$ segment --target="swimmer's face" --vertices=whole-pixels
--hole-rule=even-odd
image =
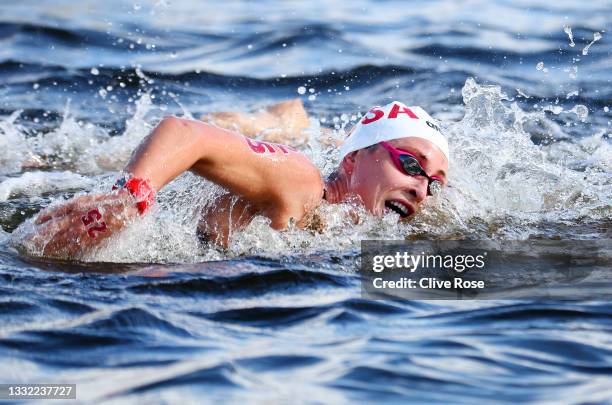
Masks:
[[[423,176],[412,176],[399,169],[394,163],[388,151],[379,144],[372,147],[360,150],[347,156],[348,161],[343,163],[350,173],[349,187],[351,192],[358,195],[366,209],[376,215],[381,215],[386,212],[390,211],[398,213],[403,220],[417,212],[421,204],[428,196],[428,188],[429,180]],[[421,166],[428,175],[437,179],[443,184],[447,183],[448,162],[445,156],[438,147],[427,140],[419,138],[403,138],[387,142],[395,148],[405,151],[414,156],[419,160]]]

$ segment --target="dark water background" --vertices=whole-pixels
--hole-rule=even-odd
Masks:
[[[374,301],[362,299],[355,265],[360,239],[453,237],[507,239],[597,239],[610,237],[611,170],[610,127],[612,50],[609,39],[612,5],[607,1],[415,1],[296,2],[90,1],[1,1],[0,6],[0,275],[0,383],[76,383],[79,400],[118,403],[284,402],[357,402],[523,403],[610,403],[612,396],[612,308],[608,301]],[[343,211],[329,211],[330,231],[325,235],[272,231],[261,221],[239,236],[227,252],[200,245],[194,233],[197,220],[184,206],[206,204],[215,188],[187,175],[161,195],[158,217],[82,263],[64,263],[18,254],[15,230],[43,206],[78,193],[107,188],[140,140],[164,114],[192,115],[221,110],[253,110],[293,97],[300,97],[317,125],[341,130],[371,106],[395,99],[421,105],[445,124],[454,149],[450,189],[442,204],[403,228],[391,217],[351,227],[341,221]],[[304,149],[326,173],[331,153],[312,143]],[[585,50],[598,32],[602,37]],[[573,43],[563,27],[571,27]],[[194,188],[206,196],[194,198]]]

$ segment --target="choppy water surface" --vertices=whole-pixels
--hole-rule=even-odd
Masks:
[[[479,399],[497,402],[601,403],[612,399],[612,310],[608,302],[448,301],[370,301],[362,299],[355,264],[361,239],[479,238],[484,239],[593,239],[610,237],[612,152],[610,146],[612,48],[609,39],[612,8],[608,2],[451,2],[232,2],[150,1],[71,2],[62,0],[3,3],[0,15],[0,247],[0,382],[75,382],[80,400],[194,402],[210,399],[284,402],[301,398],[308,402],[397,401],[471,403]],[[450,186],[443,196],[408,225],[398,225],[393,215],[352,225],[343,206],[324,208],[328,229],[323,235],[297,230],[276,233],[260,218],[234,237],[227,251],[200,244],[196,234],[198,212],[223,191],[194,176],[185,174],[159,194],[159,210],[77,264],[45,260],[20,242],[30,219],[39,209],[80,193],[107,190],[139,141],[167,114],[194,116],[218,110],[254,110],[295,96],[302,99],[312,118],[311,134],[324,127],[335,128],[337,138],[371,106],[397,99],[422,106],[442,122],[452,147]],[[327,174],[335,167],[335,151],[313,139],[300,147]]]

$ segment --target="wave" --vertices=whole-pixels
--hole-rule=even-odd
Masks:
[[[221,74],[206,71],[178,73],[173,74],[144,70],[132,67],[121,68],[113,67],[102,67],[96,68],[96,74],[92,76],[91,69],[71,69],[58,65],[27,63],[14,60],[6,60],[0,63],[0,75],[6,75],[7,79],[14,84],[35,82],[41,85],[70,85],[76,89],[80,86],[103,85],[118,85],[120,80],[128,88],[135,88],[158,81],[171,83],[176,82],[188,82],[192,85],[229,87],[238,87],[248,89],[272,86],[294,86],[301,85],[305,82],[318,87],[342,84],[351,84],[355,86],[366,85],[373,81],[391,77],[395,77],[417,73],[418,69],[396,65],[361,65],[347,70],[329,71],[314,75],[303,75],[267,78],[256,78],[248,76]]]
[[[602,384],[583,384],[584,379],[596,380],[611,373],[608,358],[612,353],[604,343],[610,324],[610,306],[604,302],[517,302],[373,301],[359,298],[356,276],[339,271],[305,271],[300,263],[290,264],[297,268],[290,270],[277,261],[247,257],[243,262],[209,263],[200,266],[205,274],[189,275],[176,273],[154,280],[140,272],[132,275],[57,275],[45,273],[25,272],[23,279],[16,278],[11,288],[19,291],[31,282],[34,294],[0,302],[4,332],[0,338],[0,356],[19,354],[20,360],[63,369],[63,376],[77,382],[86,396],[124,397],[152,394],[164,389],[200,384],[211,390],[244,389],[254,385],[270,390],[270,381],[258,377],[260,373],[299,373],[301,384],[321,384],[335,392],[366,399],[407,399],[467,403],[475,397],[484,399],[501,398],[522,402],[534,398],[534,392],[552,399],[579,394],[595,401],[611,391]],[[98,384],[107,371],[125,382],[107,389]],[[53,322],[26,323],[37,314],[48,318],[52,310]],[[239,274],[223,276],[214,273],[226,268]],[[175,265],[177,272],[199,265]],[[7,323],[20,326],[12,331],[6,329]],[[74,297],[60,298],[65,291]],[[84,304],[77,297],[89,297]]]
[[[499,65],[512,65],[519,62],[533,63],[534,64],[539,61],[555,60],[569,53],[568,51],[562,51],[553,48],[548,50],[531,51],[509,50],[491,48],[491,49],[472,46],[468,46],[456,45],[452,46],[439,43],[433,43],[421,47],[408,49],[406,50],[417,54],[435,57],[454,58],[460,59],[466,63],[475,62],[484,64]]]
[[[297,271],[289,269],[277,269],[279,270],[260,271],[252,273],[241,274],[233,277],[224,276],[209,278],[174,279],[155,281],[150,281],[132,286],[130,290],[139,294],[155,294],[160,293],[174,295],[195,295],[205,293],[209,295],[238,296],[248,295],[253,296],[264,294],[275,288],[285,291],[295,290],[300,291],[311,288],[338,287],[346,285],[346,277],[317,271]],[[223,265],[231,268],[231,261]]]
[[[172,41],[163,38],[167,35],[166,31],[149,28],[144,33],[139,26],[126,24],[120,30],[106,31],[65,26],[64,27],[24,22],[0,21],[0,39],[10,42],[16,47],[23,46],[31,46],[31,44],[49,44],[55,46],[64,46],[81,49],[85,47],[90,51],[95,51],[95,47],[101,50],[117,52],[132,52],[147,51],[142,42],[157,42],[156,49],[164,51],[170,51],[203,42],[228,39],[227,37],[219,34],[198,32],[188,32],[180,30],[172,30]],[[137,39],[133,32],[137,33]]]

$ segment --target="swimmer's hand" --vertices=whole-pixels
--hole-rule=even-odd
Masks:
[[[85,195],[70,200],[60,205],[41,211],[33,221],[33,228],[23,244],[31,251],[36,252],[44,256],[65,259],[77,259],[102,242],[118,232],[133,219],[140,215],[131,195],[125,189],[109,194]]]

